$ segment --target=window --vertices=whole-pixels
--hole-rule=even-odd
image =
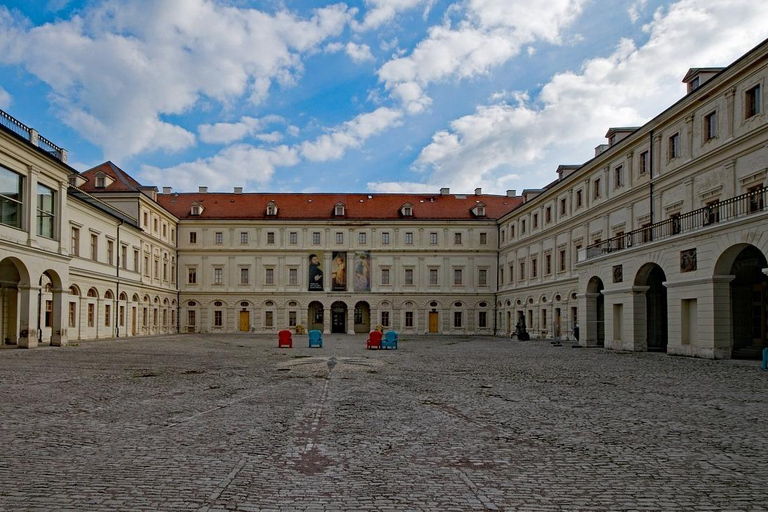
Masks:
[[[76,312],[77,308],[77,304],[74,302],[69,302],[68,321],[68,327],[72,328],[76,327],[76,322],[77,316]]]
[[[149,276],[149,255],[148,257],[145,253],[144,258],[144,274],[145,276]]]
[[[168,279],[168,265],[166,260],[164,260],[163,265],[163,281],[167,281]]]
[[[298,285],[298,269],[294,268],[290,268],[289,271],[289,284],[292,285]]]
[[[406,245],[412,245],[413,243],[413,233],[411,232],[406,232],[405,235],[405,241]]]
[[[681,231],[681,220],[680,215],[681,214],[678,213],[670,215],[670,218],[672,222],[672,234],[679,234]]]
[[[580,190],[576,191],[576,208],[580,208],[582,206],[583,202],[582,192],[583,191]]]
[[[189,233],[189,243],[192,244],[196,244],[197,242],[197,233],[193,231]]]
[[[149,213],[145,212],[143,214],[143,225],[146,227],[148,227],[148,218],[149,220],[148,214]]]
[[[119,326],[125,326],[125,306],[120,305],[122,306],[119,306]]]
[[[409,217],[413,215],[412,208],[413,207],[409,205],[405,205],[404,207],[403,205],[402,212],[403,216]]]
[[[526,278],[525,271],[525,262],[520,262],[519,267],[519,278],[520,280],[524,280]]]
[[[462,269],[454,269],[454,285],[462,285],[463,283]]]
[[[390,270],[387,268],[383,268],[381,271],[381,284],[384,285],[389,285],[390,283]]]
[[[510,226],[510,239],[514,239],[515,237],[515,225],[513,224],[511,225]]]
[[[110,325],[111,309],[111,305],[107,304],[105,304],[105,310],[104,308],[105,313],[104,322],[104,326],[109,327]]]
[[[429,269],[429,284],[432,285],[438,285],[438,269],[432,268],[433,269]]]
[[[413,322],[414,316],[413,311],[406,311],[405,314],[405,327],[408,328],[413,328],[414,324]]]
[[[133,254],[134,272],[139,272],[140,270],[139,266],[140,262],[139,251],[138,249],[134,249]]]
[[[478,317],[478,327],[483,328],[487,328],[487,312],[485,311],[480,311]]]
[[[70,251],[71,255],[75,256],[79,256],[79,240],[80,232],[79,228],[72,227],[71,232],[71,244]]]
[[[276,216],[277,214],[277,208],[275,204],[270,202],[267,206],[266,211],[267,216]]]
[[[526,221],[527,220],[523,219],[521,221],[521,234],[525,234],[526,232]]]
[[[319,245],[321,242],[321,233],[319,232],[313,232],[312,235],[312,241],[313,245]]]
[[[53,300],[46,300],[45,305],[44,327],[51,327],[52,325],[53,304]]]
[[[298,242],[298,233],[296,232],[289,232],[289,243],[292,245],[296,245]]]
[[[749,118],[761,113],[762,109],[761,86],[757,85],[745,91],[745,118]]]
[[[480,244],[483,245],[487,244],[487,233],[483,233],[485,232],[481,233],[480,234]]]
[[[501,242],[504,243],[506,238],[506,230],[501,230]]]
[[[171,257],[171,283],[175,285],[176,279],[176,270],[175,257]]]
[[[429,234],[430,240],[430,245],[437,245],[438,241],[438,234],[435,232],[430,232],[430,236]]]
[[[191,208],[190,212],[192,216],[200,216],[202,213],[203,208],[199,205],[192,205]]]
[[[167,236],[167,225],[164,223],[163,222],[162,229],[162,236],[165,237]]]
[[[95,188],[101,189],[105,188],[106,184],[106,181],[105,176],[97,176],[95,182]]]
[[[54,201],[55,195],[53,189],[40,184],[38,184],[37,191],[37,234],[43,237],[52,239],[54,236],[54,223],[55,219],[54,210]]]
[[[214,238],[215,244],[219,245],[223,244],[223,232],[215,232]]]
[[[22,200],[24,192],[23,188],[24,178],[0,165],[0,223],[16,228],[21,228],[21,210]]]
[[[265,271],[265,284],[270,285],[274,285],[274,269],[272,268],[266,268]]]
[[[453,327],[456,328],[461,328],[462,326],[462,319],[463,315],[461,311],[458,311],[454,312],[454,318]]]
[[[619,250],[624,249],[625,239],[624,235],[625,235],[624,231],[619,231],[614,235],[616,239],[614,243],[615,243],[615,248]]]
[[[273,232],[267,232],[267,244],[270,245],[276,244],[275,243],[275,233]]]
[[[341,216],[345,215],[345,208],[343,204],[336,204],[335,207],[334,214],[337,216]]]
[[[547,207],[545,210],[545,223],[550,223],[552,219],[551,218],[551,207]]]
[[[361,233],[358,233],[358,241],[359,245],[366,245],[367,241],[367,233],[363,232],[359,232]]]
[[[336,244],[343,244],[344,242],[344,233],[342,232],[336,232]]]
[[[297,324],[297,312],[295,311],[289,311],[289,327],[295,327]]]
[[[536,278],[537,276],[537,260],[536,258],[532,258],[531,262],[532,264],[531,268],[532,274],[532,278]]]
[[[668,159],[670,160],[680,157],[680,152],[679,142],[680,140],[679,133],[676,133],[668,138]]]
[[[749,198],[749,213],[753,213],[762,210],[764,207],[765,190],[763,184],[748,188]]]
[[[703,121],[704,124],[703,129],[703,134],[705,142],[713,139],[717,137],[717,119],[716,112],[712,112],[709,114],[704,116]]]
[[[640,153],[639,173],[642,175],[645,174],[649,171],[649,166],[650,162],[649,157],[649,151],[644,151]]]
[[[196,321],[195,315],[195,311],[196,310],[192,309],[188,311],[187,312],[187,325],[194,327],[195,324],[197,320]]]
[[[462,235],[459,231],[458,233],[454,233],[454,244],[457,245],[461,245],[462,243]]]
[[[241,232],[240,235],[240,243],[243,245],[248,244],[248,232]]]
[[[107,244],[107,261],[109,265],[113,265],[114,253],[114,241],[108,239]]]
[[[565,197],[560,200],[560,216],[565,216],[566,214],[566,205],[567,205]]]
[[[223,269],[221,268],[214,268],[214,277],[213,284],[217,284],[218,285],[223,284]]]
[[[95,317],[95,305],[93,304],[88,304],[87,311],[87,323],[88,327],[94,327]]]
[[[533,229],[539,228],[538,227],[538,214],[534,214],[533,216],[533,220],[532,225]]]
[[[562,272],[566,270],[566,251],[564,250],[560,250],[559,254],[560,258],[559,269]]]
[[[513,283],[514,281],[514,266],[513,264],[509,264],[509,283]]]
[[[623,186],[623,166],[619,165],[614,170],[614,188],[619,188]]]
[[[98,259],[98,235],[95,234],[91,234],[91,259],[95,261],[99,260]]]
[[[214,313],[214,326],[217,327],[222,327],[223,325],[223,312],[220,310],[215,310]]]
[[[478,282],[479,286],[487,286],[487,270],[485,269],[479,269],[478,274]]]
[[[381,314],[381,322],[382,326],[387,327],[389,327],[390,323],[390,316],[389,311],[382,311]]]
[[[499,283],[504,284],[504,268],[499,268]]]
[[[595,178],[593,182],[593,199],[594,197],[596,199],[600,197],[600,182],[601,182],[600,178]]]
[[[545,275],[551,275],[552,271],[551,260],[551,254],[546,254],[545,257]]]
[[[127,269],[127,261],[128,247],[123,245],[122,247],[121,245],[121,253],[120,260],[121,258],[120,265],[121,265],[123,269]]]
[[[272,311],[266,311],[265,314],[265,327],[273,327],[274,323],[274,312]]]
[[[154,262],[155,264],[155,272],[151,275],[155,276],[155,279],[160,279],[160,259],[159,261],[156,257]]]
[[[405,269],[405,285],[412,285],[414,284],[413,275],[413,269],[407,268],[409,269]]]
[[[240,284],[245,285],[249,284],[249,269],[247,268],[241,268],[240,271]]]
[[[156,219],[153,219],[153,230],[156,234],[158,230],[158,219],[154,218]]]
[[[381,241],[382,245],[388,245],[390,242],[390,236],[389,232],[382,232],[381,237]]]

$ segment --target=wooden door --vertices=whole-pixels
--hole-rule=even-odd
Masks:
[[[436,312],[429,312],[429,333],[437,333],[439,332],[438,327],[438,313]]]
[[[250,316],[248,311],[239,311],[239,330],[242,332],[246,332],[250,331]]]

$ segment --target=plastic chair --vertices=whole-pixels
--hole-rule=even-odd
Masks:
[[[278,332],[278,348],[292,348],[292,334],[290,330],[282,330]]]
[[[382,349],[381,343],[382,337],[382,333],[375,330],[370,332],[369,337],[366,343],[366,349],[373,349],[371,348]]]
[[[317,347],[318,348],[322,348],[323,341],[322,334],[320,330],[309,330],[309,348]]]
[[[385,334],[384,339],[381,340],[381,349],[398,349],[398,342],[399,336],[397,332],[393,331],[387,331]]]

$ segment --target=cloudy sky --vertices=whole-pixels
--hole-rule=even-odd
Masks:
[[[579,164],[589,159],[609,127],[641,125],[684,95],[682,78],[689,67],[725,66],[768,37],[768,2],[749,0],[547,0],[364,0],[341,2],[314,0],[46,0],[4,0],[0,5],[0,107],[69,151],[71,165],[83,171],[109,158],[144,183],[190,192],[201,184],[223,192],[242,185],[246,191],[333,192],[437,191],[446,185],[456,192],[470,192],[478,186],[491,193],[542,186],[553,179],[558,164]]]

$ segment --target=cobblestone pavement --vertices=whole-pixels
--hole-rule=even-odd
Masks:
[[[645,353],[621,353],[553,346],[545,341],[524,342],[478,337],[405,337],[397,351],[365,351],[365,336],[326,335],[323,349],[307,349],[305,336],[294,336],[294,349],[277,349],[276,336],[186,335],[154,338],[84,342],[68,347],[0,351],[0,510],[306,510],[310,511],[491,510],[768,510],[768,373],[760,370],[758,361],[713,361]]]

